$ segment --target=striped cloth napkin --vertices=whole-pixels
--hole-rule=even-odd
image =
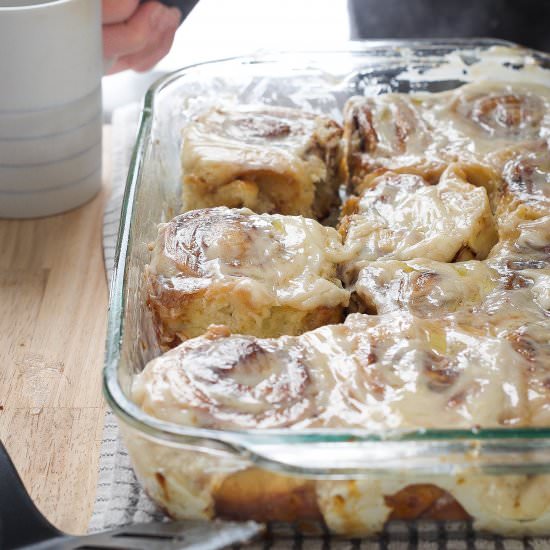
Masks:
[[[321,536],[303,536],[288,525],[269,525],[264,540],[245,546],[252,550],[266,549],[341,550],[347,549],[414,550],[550,550],[550,537],[541,538],[525,537],[521,539],[509,539],[475,532],[468,522],[444,523],[424,521],[419,522],[392,522],[379,537],[366,539],[352,539],[336,538],[327,533]],[[164,516],[142,490],[134,474],[128,454],[121,439],[114,415],[109,411],[106,415],[100,456],[98,483],[94,510],[89,529],[91,533],[137,523],[163,520]],[[112,273],[120,213],[127,173],[138,125],[140,109],[139,104],[132,104],[114,111],[112,123],[112,193],[104,215],[103,242],[106,269],[109,278]]]

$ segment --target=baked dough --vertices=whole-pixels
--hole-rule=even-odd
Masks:
[[[332,206],[338,203],[341,126],[327,117],[288,108],[263,106],[255,107],[240,106],[233,109],[214,108],[202,114],[186,126],[183,135],[182,167],[183,173],[183,211],[216,206],[247,207],[258,213],[274,213],[322,218],[328,215]]]
[[[387,170],[418,174],[433,183],[450,163],[459,162],[470,167],[469,182],[491,189],[496,185],[498,176],[486,164],[486,157],[492,152],[526,142],[550,137],[550,90],[542,85],[502,83],[486,81],[464,85],[454,90],[435,94],[422,93],[412,94],[385,94],[374,97],[354,97],[347,102],[344,112],[344,157],[346,161],[349,186],[356,193],[369,186],[372,179]]]
[[[217,208],[192,211],[179,215],[170,222],[159,226],[157,239],[153,246],[151,261],[146,271],[149,304],[155,316],[157,329],[164,345],[171,346],[205,332],[210,324],[224,324],[234,332],[266,337],[300,333],[327,323],[339,322],[350,296],[336,276],[336,266],[344,257],[340,238],[335,229],[323,226],[314,220],[296,216],[254,214],[250,209]]]
[[[336,427],[343,428],[363,428],[375,433],[392,429],[496,427],[526,425],[530,419],[528,395],[525,386],[529,361],[533,360],[516,341],[524,339],[524,326],[495,322],[488,316],[471,329],[460,316],[433,320],[416,318],[403,312],[378,316],[356,314],[348,316],[344,324],[324,326],[299,336],[285,336],[275,339],[260,339],[252,336],[232,335],[225,329],[212,329],[204,335],[186,342],[149,363],[135,379],[132,398],[148,413],[158,418],[186,425],[223,429]],[[543,363],[546,358],[543,342],[538,342],[532,352]],[[508,386],[515,388],[513,394],[507,390]],[[529,336],[531,344],[538,339]]]
[[[373,98],[351,98],[345,107],[343,153],[339,153],[340,128],[328,119],[281,108],[243,107],[229,111],[216,108],[202,115],[184,131],[184,207],[223,205],[253,208],[211,208],[188,212],[161,226],[148,270],[149,298],[164,345],[178,346],[150,362],[134,380],[130,394],[137,405],[154,418],[185,426],[224,430],[362,429],[372,434],[423,429],[550,427],[550,94],[543,86],[482,82],[438,94],[388,94]],[[148,492],[173,518],[216,518],[323,522],[334,532],[357,536],[379,532],[389,520],[473,520],[474,527],[506,535],[547,533],[550,522],[550,475],[495,475],[468,467],[467,454],[461,472],[398,472],[391,475],[332,481],[273,473],[222,450],[172,447],[131,432],[126,439],[138,473]],[[324,217],[336,201],[339,158],[349,194],[340,214],[339,233],[308,219],[280,214]],[[350,315],[341,323],[347,304]]]
[[[471,327],[456,314],[433,321],[398,312],[379,316],[349,315],[344,324],[322,327],[300,336],[265,339],[231,334],[217,327],[152,361],[134,381],[132,397],[145,412],[163,420],[191,426],[220,429],[366,428],[371,434],[395,429],[545,426],[549,420],[548,343],[531,325],[513,331],[505,319],[486,315]],[[455,475],[401,475],[342,481],[301,479],[263,471],[245,461],[167,447],[131,438],[130,453],[139,454],[140,472],[146,487],[173,517],[196,517],[296,521],[323,520],[336,533],[362,535],[380,531],[388,519],[474,519],[474,526],[505,534],[544,532],[550,511],[550,481],[548,476],[496,476],[462,473]],[[485,490],[498,495],[502,503],[481,498]]]
[[[462,309],[472,310],[474,306],[480,304],[489,294],[502,285],[511,284],[501,278],[501,274],[486,263],[476,260],[453,263],[447,263],[426,259],[404,261],[395,260],[364,262],[354,277],[346,281],[347,287],[352,291],[351,308],[355,311],[372,314],[382,314],[402,310],[422,318],[434,318]]]
[[[501,240],[510,240],[518,224],[550,215],[550,141],[543,140],[525,143],[520,146],[500,150],[493,153],[487,157],[487,161],[502,179],[494,198],[496,215],[498,221]]]
[[[426,258],[446,262],[470,259],[484,259],[497,241],[496,226],[492,215],[486,190],[482,187],[475,187],[466,181],[464,173],[458,165],[450,165],[435,185],[418,175],[387,172],[374,180],[371,188],[367,188],[356,198],[351,198],[345,208],[346,215],[339,226],[345,238],[345,245],[353,259],[343,267],[345,280],[347,271],[360,269],[362,262],[384,259],[407,260],[417,258]]]

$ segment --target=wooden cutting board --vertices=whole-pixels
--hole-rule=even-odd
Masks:
[[[101,393],[101,372],[103,360],[107,309],[107,286],[102,254],[102,216],[109,189],[110,153],[109,128],[104,128],[103,189],[91,202],[66,214],[34,220],[0,220],[0,434],[33,499],[50,521],[63,530],[73,533],[85,532],[92,511],[105,406]]]

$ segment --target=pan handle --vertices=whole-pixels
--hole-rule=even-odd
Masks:
[[[8,550],[40,542],[62,535],[62,533],[49,523],[33,503],[22,482],[1,440],[0,443],[0,548]]]

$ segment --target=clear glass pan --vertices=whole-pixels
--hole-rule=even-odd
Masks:
[[[550,83],[550,56],[491,40],[453,41],[373,41],[353,43],[341,51],[276,53],[212,62],[182,69],[158,81],[147,93],[126,186],[111,291],[104,383],[105,395],[129,437],[138,437],[173,450],[205,452],[241,464],[252,464],[268,470],[320,479],[359,479],[364,477],[404,474],[414,476],[455,475],[459,472],[477,473],[486,476],[499,475],[550,474],[550,428],[397,431],[371,434],[361,430],[330,430],[226,431],[192,428],[161,421],[144,413],[128,397],[132,376],[160,352],[143,293],[142,277],[149,255],[147,245],[156,236],[156,225],[178,213],[181,181],[180,149],[182,128],[193,113],[207,105],[221,101],[257,102],[298,106],[339,116],[343,105],[351,95],[389,91],[446,90],[483,75],[503,79],[519,79]]]

